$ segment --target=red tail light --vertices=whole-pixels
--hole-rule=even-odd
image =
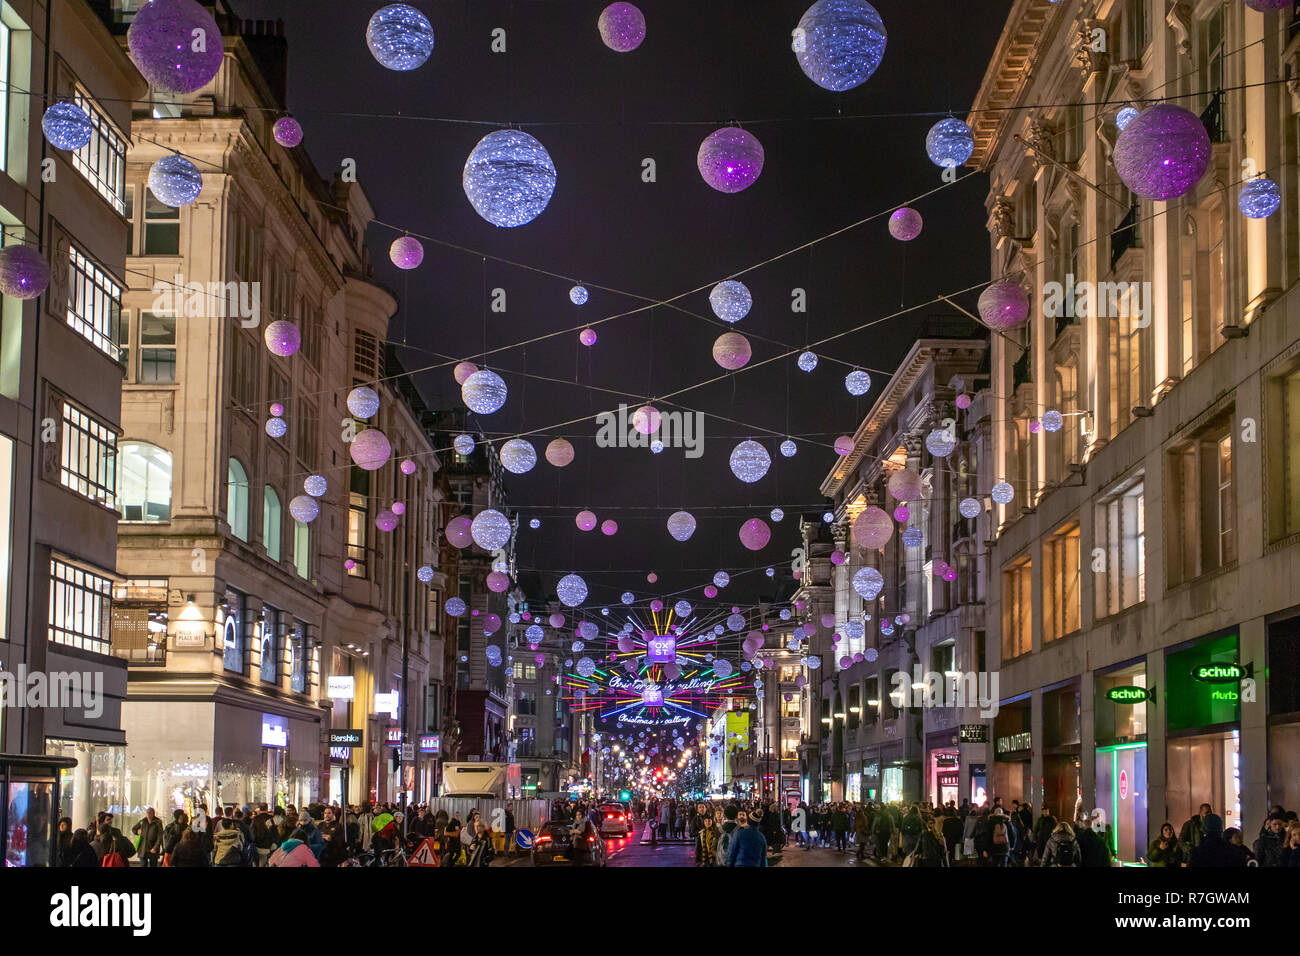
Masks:
[[[537,837],[535,843],[543,843],[550,842],[552,838],[548,835],[544,835]]]

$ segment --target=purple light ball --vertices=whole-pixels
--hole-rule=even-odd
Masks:
[[[192,93],[206,86],[218,73],[224,57],[222,34],[211,14],[197,0],[150,0],[136,14],[127,33],[129,56],[149,83],[157,89],[177,93]]]
[[[888,225],[890,234],[896,239],[902,241],[911,241],[921,233],[923,225],[923,221],[920,213],[913,209],[906,207],[896,210],[890,217]]]
[[[1245,0],[1247,6],[1253,10],[1260,12],[1270,12],[1270,11],[1287,9],[1291,8],[1292,0]]]
[[[9,297],[19,299],[32,299],[41,295],[48,287],[50,280],[50,269],[43,257],[33,248],[20,244],[12,244],[0,249],[0,292]]]
[[[277,120],[273,127],[273,137],[278,144],[286,148],[292,148],[300,145],[303,139],[303,130],[300,124],[292,117],[286,116]]]
[[[606,7],[599,16],[598,29],[602,40],[607,47],[619,53],[631,52],[639,47],[646,35],[646,22],[643,14],[635,5],[625,2],[616,2]]]
[[[399,268],[405,270],[415,269],[421,264],[424,257],[424,250],[422,245],[415,237],[403,236],[395,240],[390,247],[390,260]]]
[[[1022,286],[1009,280],[999,280],[990,284],[981,295],[978,301],[978,311],[984,322],[995,331],[1009,331],[1022,326],[1029,316],[1029,305],[1028,296]]]
[[[582,330],[579,335],[579,339],[582,345],[590,347],[596,343],[597,339],[597,333],[592,329],[588,328]]]
[[[771,537],[770,527],[763,521],[757,518],[752,518],[745,522],[739,530],[739,537],[742,543],[748,550],[755,551],[760,550],[767,545]]]
[[[404,514],[406,509],[405,504],[399,501],[393,503],[390,510],[396,515],[400,516]]]
[[[272,354],[282,357],[288,357],[293,355],[299,350],[301,343],[301,335],[297,326],[292,322],[285,320],[277,320],[268,324],[264,332],[264,340],[268,349]]]
[[[364,470],[373,471],[383,467],[391,455],[391,444],[382,431],[371,428],[357,434],[349,447],[350,456],[355,463]]]
[[[967,409],[971,406],[972,402],[971,396],[965,394],[961,394],[956,397],[955,401],[956,407],[963,410]]]
[[[401,472],[405,475],[411,475],[416,471],[417,467],[415,462],[412,459],[408,458],[402,461],[400,465]]]
[[[707,184],[714,189],[729,194],[740,192],[752,185],[761,173],[764,161],[763,147],[753,135],[738,127],[724,127],[711,134],[702,142],[697,155],[697,165],[701,175]]]
[[[275,417],[282,417],[285,412],[284,404],[276,402],[271,404],[269,407],[270,414]]]
[[[394,530],[398,523],[398,517],[389,510],[384,510],[379,513],[375,520],[376,527],[385,532],[390,532]]]
[[[1182,107],[1168,103],[1160,103],[1143,110],[1120,133],[1113,152],[1113,159],[1117,173],[1131,192],[1143,199],[1165,201],[1179,197],[1191,190],[1205,175],[1211,156],[1211,142],[1199,117]]]

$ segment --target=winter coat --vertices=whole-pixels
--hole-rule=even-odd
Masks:
[[[963,824],[961,820],[955,816],[945,817],[942,826],[942,830],[945,842],[949,846],[954,846],[960,843],[963,837]]]
[[[697,859],[702,866],[715,866],[719,835],[716,826],[701,827],[697,837]]]
[[[199,839],[188,843],[182,842],[172,851],[170,859],[171,867],[206,867],[210,864],[203,840]]]
[[[1041,866],[1045,867],[1070,866],[1079,866],[1081,857],[1078,842],[1073,834],[1067,833],[1059,833],[1054,831],[1047,838],[1042,850],[1041,861]]]
[[[163,842],[163,832],[164,828],[161,819],[155,817],[152,822],[145,818],[141,819],[133,828],[132,832],[141,835],[139,850],[141,855],[159,850]]]
[[[766,866],[767,845],[761,833],[752,826],[747,827],[738,827],[732,836],[727,865],[733,867],[761,867]]]
[[[1275,834],[1271,831],[1266,831],[1254,844],[1254,854],[1260,867],[1277,867],[1285,865],[1283,859],[1285,846],[1284,839],[1285,834]]]
[[[854,830],[859,841],[864,841],[868,836],[870,832],[870,825],[868,817],[865,811],[861,808],[857,808],[854,813]]]
[[[312,823],[308,822],[303,828],[307,835],[307,839],[306,843],[318,862],[325,846],[325,840],[319,828]]]
[[[1087,827],[1080,827],[1076,832],[1076,838],[1079,845],[1081,857],[1081,867],[1105,867],[1110,865],[1110,857],[1109,852],[1102,837],[1093,830]]]
[[[731,842],[739,827],[737,822],[733,820],[727,820],[722,825],[718,837],[717,849],[715,855],[716,865],[723,866],[729,865],[728,858]]]
[[[268,866],[275,867],[320,867],[319,862],[306,844],[298,840],[290,839],[285,841],[271,856],[268,862]]]
[[[1201,841],[1204,828],[1203,818],[1199,814],[1192,817],[1183,825],[1178,838],[1180,843],[1186,848],[1195,849]]]
[[[947,854],[945,849],[933,832],[927,828],[921,834],[914,852],[918,854],[917,865],[921,867],[932,868],[943,867],[947,865]]]
[[[1059,821],[1051,815],[1045,814],[1040,816],[1033,829],[1035,843],[1042,853]]]
[[[848,831],[849,827],[849,820],[847,815],[842,808],[836,808],[831,815],[831,827],[837,833],[844,833]]]
[[[1147,855],[1147,859],[1150,866],[1157,867],[1177,867],[1181,865],[1184,855],[1182,846],[1176,838],[1170,838],[1168,847],[1161,849],[1160,845],[1162,838],[1158,837],[1150,843]]]
[[[243,864],[243,850],[245,843],[242,833],[238,827],[218,831],[214,838],[214,863],[218,866],[238,866]]]

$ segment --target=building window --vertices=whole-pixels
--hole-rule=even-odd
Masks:
[[[162,203],[146,187],[145,192],[143,256],[173,256],[180,254],[180,210]]]
[[[135,256],[135,200],[136,188],[133,184],[124,188],[124,208],[123,212],[127,225],[127,233],[126,254],[128,258]]]
[[[383,373],[378,347],[378,342],[375,336],[359,329],[354,331],[354,372],[368,382],[373,382],[382,377]]]
[[[247,472],[237,459],[230,457],[228,464],[227,518],[232,534],[240,540],[248,542],[248,511],[249,497]]]
[[[320,425],[317,408],[299,399],[294,425],[296,432],[296,452],[301,466],[308,472],[314,471],[317,464],[317,438]]]
[[[119,314],[117,337],[118,363],[123,372],[124,382],[128,383],[132,381],[133,370],[131,364],[129,343],[130,337],[131,314],[129,310],[122,310]]]
[[[245,672],[244,659],[245,640],[243,631],[247,617],[247,596],[231,588],[227,588],[225,598],[225,611],[221,626],[222,630],[223,669],[241,674]]]
[[[260,678],[264,683],[276,684],[279,678],[278,669],[280,658],[280,645],[284,624],[284,612],[266,604],[263,609],[262,635],[261,639],[259,673]]]
[[[1076,521],[1057,529],[1044,543],[1044,640],[1049,641],[1077,632],[1081,626],[1080,565],[1080,524]]]
[[[1232,563],[1235,559],[1235,507],[1233,483],[1232,441],[1228,426],[1222,424],[1202,432],[1168,454],[1168,486],[1170,559],[1168,563],[1168,584],[1172,587]]]
[[[236,405],[245,409],[251,409],[256,403],[257,346],[252,338],[236,329],[233,331],[231,395]]]
[[[1300,532],[1300,363],[1267,381],[1267,393],[1265,446],[1269,494],[1265,496],[1269,506],[1268,523],[1270,541],[1276,541]]]
[[[101,654],[109,654],[111,650],[110,612],[112,584],[108,578],[54,556],[51,562],[49,624],[49,641]]]
[[[311,536],[309,524],[294,521],[294,561],[295,569],[299,577],[305,580],[310,577],[310,546]]]
[[[118,503],[122,520],[129,522],[165,522],[170,520],[170,504],[173,461],[171,453],[151,444],[136,442],[125,442],[118,447]]]
[[[140,321],[140,357],[139,384],[174,384],[176,380],[176,317],[143,311]]]
[[[1132,299],[1133,287],[1129,285],[1119,303],[1118,315],[1107,321],[1108,351],[1110,437],[1114,437],[1132,422],[1132,407],[1144,404],[1142,384],[1142,319]]]
[[[13,60],[12,53],[12,29],[9,24],[0,19],[0,79],[4,84],[4,89],[0,96],[0,171],[8,171],[9,102],[11,89],[16,85],[25,90],[27,84],[19,78],[19,82],[15,83],[11,73]]]
[[[536,665],[532,663],[527,663],[516,661],[513,665],[512,675],[515,680],[527,680],[531,681],[536,679]]]
[[[1208,352],[1215,352],[1224,342],[1222,331],[1226,323],[1228,282],[1225,259],[1225,225],[1223,204],[1216,202],[1210,210],[1210,228],[1208,258],[1209,298],[1210,311]]]
[[[119,214],[126,214],[125,192],[126,142],[117,132],[93,99],[78,88],[74,93],[73,100],[87,115],[91,123],[92,133],[89,143],[71,155],[73,166]]]
[[[1139,476],[1114,486],[1105,493],[1095,506],[1094,529],[1094,546],[1103,552],[1096,590],[1096,617],[1101,618],[1116,613],[1145,600],[1145,528],[1143,478]]]
[[[9,637],[7,625],[12,557],[12,544],[11,539],[14,493],[14,441],[0,433],[0,636]]]
[[[277,563],[281,560],[281,550],[280,546],[282,519],[282,512],[280,500],[272,486],[268,485],[264,487],[263,526],[263,542],[268,558]]]
[[[1003,571],[1003,627],[1002,658],[1004,662],[1030,652],[1032,648],[1032,561],[1027,556]]]
[[[120,321],[122,288],[111,276],[73,245],[70,249],[70,274],[67,322],[75,331],[114,361],[118,361],[118,353],[113,338]]]
[[[156,579],[129,579],[113,586],[110,617],[111,627],[111,654],[133,663],[165,663],[169,614],[168,609],[168,578]]]
[[[367,551],[369,522],[368,518],[369,504],[370,474],[354,465],[351,469],[348,523],[348,558],[355,563],[348,571],[350,575],[364,578],[367,574]]]
[[[116,508],[116,474],[115,461],[117,436],[109,426],[93,418],[67,402],[62,403],[62,422],[63,426],[60,479],[62,486],[114,510]]]

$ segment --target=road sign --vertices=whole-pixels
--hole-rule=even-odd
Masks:
[[[426,837],[409,860],[407,865],[411,867],[436,867],[440,865],[434,840]]]
[[[516,829],[516,841],[520,848],[527,850],[533,846],[534,838],[532,831],[525,829]]]
[[[402,743],[401,750],[401,758],[403,762],[411,762],[414,758],[414,748],[411,742]]]

